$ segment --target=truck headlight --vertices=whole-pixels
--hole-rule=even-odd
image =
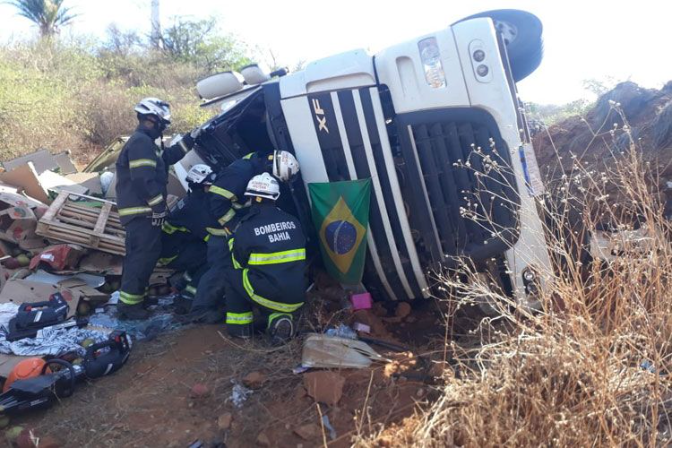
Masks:
[[[440,52],[436,37],[431,37],[422,40],[418,43],[419,51],[424,70],[427,83],[434,88],[441,88],[446,87],[446,79],[440,56]]]

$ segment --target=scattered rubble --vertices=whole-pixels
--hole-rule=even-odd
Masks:
[[[396,307],[395,314],[397,318],[403,319],[410,315],[412,309],[410,304],[406,302],[399,302]]]
[[[328,405],[336,405],[342,397],[345,378],[336,372],[326,371],[307,372],[303,376],[304,385],[309,396],[313,398],[317,402],[324,403]]]
[[[232,414],[227,412],[223,414],[218,417],[218,427],[220,431],[224,431],[229,430],[233,421],[233,416]]]
[[[293,430],[294,433],[303,439],[309,441],[313,441],[321,436],[322,432],[321,428],[317,424],[312,423],[306,424],[298,427]]]
[[[266,380],[266,376],[262,373],[258,371],[254,371],[245,376],[242,381],[244,385],[248,388],[253,389],[259,389]]]
[[[208,386],[204,384],[198,383],[193,385],[190,391],[190,397],[194,398],[199,399],[207,397],[210,394],[210,390]]]

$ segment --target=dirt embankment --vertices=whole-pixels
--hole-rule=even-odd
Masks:
[[[651,176],[662,184],[671,179],[671,81],[661,89],[645,89],[632,82],[619,83],[615,88],[601,96],[585,118],[578,116],[571,117],[549,127],[548,133],[544,130],[534,135],[533,142],[541,171],[547,182],[552,182],[564,174],[569,174],[577,160],[581,161],[587,168],[601,171],[613,165],[613,156],[629,148],[632,137],[644,161],[650,163],[649,169]],[[628,132],[624,129],[625,121],[619,112],[620,108],[629,126]]]

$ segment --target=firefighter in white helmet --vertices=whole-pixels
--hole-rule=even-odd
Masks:
[[[221,323],[224,317],[221,305],[225,289],[223,273],[232,263],[227,242],[239,220],[245,215],[251,201],[244,195],[249,182],[252,178],[265,172],[272,173],[279,181],[288,182],[299,172],[299,164],[295,157],[287,151],[276,150],[271,153],[255,152],[235,161],[218,174],[208,192],[210,212],[216,224],[207,228],[210,237],[208,241],[208,272],[201,278],[191,311],[191,317],[195,322],[210,323]]]
[[[276,207],[275,203],[280,194],[278,181],[267,172],[251,178],[244,195],[253,201],[249,211],[241,220],[228,243],[231,251],[232,264],[226,271],[226,325],[228,333],[234,337],[249,338],[253,331],[253,308],[258,308],[266,319],[266,330],[274,344],[283,344],[295,334],[295,317],[305,300],[306,240],[298,219]]]
[[[193,145],[199,133],[199,129],[193,131],[185,136],[174,145],[168,148],[163,147],[163,132],[171,122],[170,104],[156,98],[145,98],[135,106],[139,125],[124,146],[116,163],[116,173],[117,177],[116,190],[120,219],[126,231],[125,244],[125,253],[118,311],[125,318],[134,320],[147,318],[149,314],[143,305],[148,289],[148,282],[161,253],[161,228],[166,216],[166,201],[169,166],[179,161]]]

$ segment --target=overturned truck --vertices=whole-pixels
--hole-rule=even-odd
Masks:
[[[364,284],[381,299],[404,300],[431,297],[433,290],[433,273],[471,261],[488,280],[523,305],[536,306],[536,292],[551,267],[535,199],[543,190],[516,84],[535,70],[542,58],[542,26],[538,18],[524,11],[501,10],[478,14],[459,21],[445,29],[390,47],[373,55],[359,49],[310,63],[305,69],[288,75],[269,77],[255,66],[214,75],[200,82],[197,87],[206,105],[220,105],[223,111],[206,124],[195,149],[199,156],[217,169],[252,151],[287,149],[296,155],[302,167],[301,179],[292,191],[300,208],[309,204],[304,188],[310,183],[372,178],[372,189]]]

